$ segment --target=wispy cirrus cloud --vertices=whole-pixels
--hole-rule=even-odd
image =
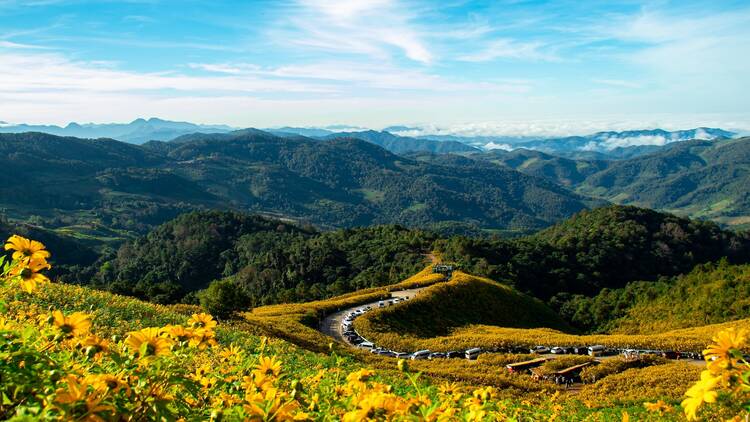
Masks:
[[[392,57],[396,50],[412,61],[427,64],[433,61],[434,55],[426,43],[424,34],[415,22],[416,17],[408,6],[394,0],[351,0],[344,2],[332,0],[298,0],[288,20],[283,23],[283,27],[271,32],[276,43],[289,44],[336,53],[358,54],[380,59]]]
[[[510,39],[503,38],[493,40],[489,42],[479,50],[471,53],[457,56],[457,60],[471,62],[487,62],[499,59],[512,59],[538,61],[558,61],[561,59],[557,55],[546,50],[549,46],[544,43],[536,41],[532,42],[521,42]]]
[[[593,82],[597,84],[610,86],[622,88],[637,89],[643,86],[639,83],[631,81],[616,79],[594,79]]]

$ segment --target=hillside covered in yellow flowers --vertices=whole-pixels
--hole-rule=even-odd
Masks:
[[[489,353],[476,361],[438,362],[399,361],[369,356],[332,343],[314,352],[265,334],[285,312],[258,309],[244,318],[219,322],[193,305],[156,305],[83,287],[51,283],[45,275],[49,254],[42,244],[17,237],[6,243],[12,257],[4,263],[0,291],[0,366],[1,418],[15,420],[39,419],[54,420],[346,420],[577,420],[674,419],[742,415],[747,385],[747,365],[740,351],[747,348],[747,331],[731,328],[718,333],[705,353],[708,365],[706,370],[686,364],[655,361],[642,368],[603,364],[596,368],[598,380],[575,393],[505,373],[504,365],[525,357]],[[426,290],[442,288],[440,279],[424,271],[403,284],[384,289],[352,294],[330,300],[328,306],[365,303],[404,287],[429,286]],[[323,303],[298,306],[298,318],[289,313],[278,330],[310,329],[311,311],[326,312]],[[545,364],[551,372],[577,359],[566,361]],[[495,373],[496,377],[470,376],[476,372]],[[290,331],[290,341],[300,342]]]

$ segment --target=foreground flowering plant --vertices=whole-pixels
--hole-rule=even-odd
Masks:
[[[750,365],[742,353],[749,348],[747,330],[731,328],[720,332],[714,337],[713,342],[703,353],[707,367],[701,374],[701,379],[685,393],[686,397],[681,404],[688,420],[697,420],[702,409],[707,413],[729,413],[734,414],[734,420],[746,420],[750,411]]]
[[[12,261],[6,262],[6,256],[0,257],[0,265],[2,269],[2,278],[8,282],[18,283],[23,290],[29,293],[33,292],[39,285],[49,282],[49,279],[40,272],[51,267],[46,260],[52,255],[45,250],[45,246],[40,242],[27,239],[17,235],[13,235],[7,241],[4,247],[5,251],[13,251],[11,257]]]

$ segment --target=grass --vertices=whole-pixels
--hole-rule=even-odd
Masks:
[[[354,191],[361,193],[366,200],[373,203],[382,203],[385,198],[385,192],[371,189],[359,189]]]

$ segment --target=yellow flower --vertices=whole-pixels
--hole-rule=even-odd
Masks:
[[[94,356],[109,350],[109,342],[95,335],[89,335],[80,342],[81,346],[83,346],[86,354],[89,356]]]
[[[171,326],[173,325],[168,325],[162,329],[162,332],[166,333],[175,340],[179,342],[183,342],[187,341],[191,339],[193,335],[193,330],[187,329],[181,325]]]
[[[342,419],[345,422],[351,422],[367,420],[393,420],[392,416],[398,412],[404,410],[406,404],[397,396],[380,392],[373,392],[362,396],[355,397],[355,402],[357,405],[357,409],[346,413]]]
[[[166,355],[170,353],[170,349],[171,343],[169,339],[161,336],[159,328],[145,328],[138,331],[130,332],[125,342],[133,354],[137,354],[142,357]]]
[[[9,274],[13,277],[19,277],[21,288],[26,292],[31,293],[35,291],[38,284],[48,283],[49,279],[44,275],[38,272],[51,267],[44,261],[32,260],[27,262],[22,262],[21,265],[14,267]]]
[[[217,326],[217,322],[215,321],[211,315],[204,313],[198,313],[192,315],[188,322],[189,325],[194,328],[201,328],[211,330]]]
[[[251,395],[256,393],[260,391],[265,391],[273,387],[273,380],[265,375],[261,373],[254,373],[253,376],[247,376],[243,377],[242,386],[245,390],[247,394]]]
[[[461,388],[459,384],[454,382],[447,382],[442,384],[439,388],[440,393],[443,394],[447,395],[451,395],[457,392],[460,392],[460,388]]]
[[[115,394],[120,391],[124,391],[126,396],[130,396],[131,390],[127,382],[120,376],[109,374],[94,374],[86,377],[86,381],[90,383],[96,390],[107,391]]]
[[[71,413],[69,416],[70,419],[90,421],[105,421],[98,413],[113,411],[115,407],[108,405],[102,405],[101,403],[105,396],[105,393],[94,388],[89,392],[89,384],[84,381],[79,381],[77,377],[73,375],[68,375],[65,379],[68,388],[59,388],[55,393],[55,403],[69,405]],[[78,406],[82,401],[84,406]]]
[[[89,315],[81,312],[76,312],[68,316],[64,316],[61,311],[58,310],[53,312],[53,325],[57,327],[63,334],[69,337],[77,337],[88,334],[91,324],[91,320]]]
[[[190,347],[196,347],[203,350],[210,346],[214,346],[218,344],[215,339],[215,334],[213,331],[199,328],[192,331],[189,343]]]
[[[17,235],[12,235],[7,241],[5,245],[5,250],[14,250],[12,257],[13,260],[17,260],[24,263],[28,263],[32,261],[36,261],[46,263],[46,259],[52,255],[47,251],[45,250],[45,246],[40,242],[27,239]]]
[[[716,401],[718,394],[714,389],[722,377],[714,377],[708,369],[701,372],[701,380],[691,387],[685,394],[688,398],[682,401],[681,405],[688,420],[696,420],[699,407],[704,403],[712,403]]]
[[[233,360],[238,360],[242,359],[244,353],[240,347],[234,344],[230,344],[227,348],[225,348],[219,352],[219,355],[223,361],[227,362]]]
[[[355,372],[350,373],[347,377],[347,381],[351,383],[362,383],[366,381],[373,375],[374,375],[374,371],[367,369],[362,369]]]
[[[710,369],[715,372],[721,369],[726,368],[732,364],[732,360],[731,351],[737,349],[744,347],[747,339],[747,330],[744,329],[736,330],[732,327],[718,333],[713,339],[714,344],[710,345],[703,353]]]
[[[649,402],[644,402],[644,407],[650,412],[657,412],[660,414],[672,412],[672,408],[662,400],[659,400],[653,403]]]
[[[271,358],[260,356],[259,361],[255,368],[257,368],[253,372],[261,374],[265,376],[269,376],[278,377],[281,371],[281,361],[277,360],[276,356],[272,356]]]

